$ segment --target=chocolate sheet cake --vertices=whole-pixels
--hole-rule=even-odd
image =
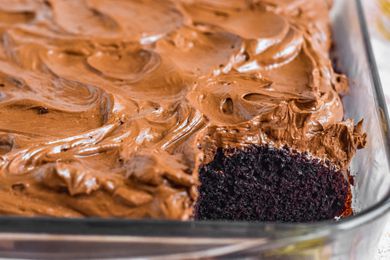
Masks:
[[[96,216],[101,217],[176,219],[212,219],[299,222],[329,219],[352,215],[349,164],[356,151],[366,144],[361,124],[343,118],[342,96],[348,92],[348,78],[334,72],[329,55],[331,40],[329,20],[330,0],[254,0],[250,1],[222,0],[45,0],[0,1],[0,214],[5,215],[76,217]]]

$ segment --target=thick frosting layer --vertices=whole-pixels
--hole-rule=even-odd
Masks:
[[[329,0],[290,0],[286,1],[266,0],[240,1],[235,0],[167,1],[137,0],[14,0],[0,3],[0,214],[79,217],[83,216],[190,219],[197,194],[197,165],[212,160],[216,147],[240,147],[249,144],[269,143],[277,146],[286,145],[328,160],[345,170],[357,148],[364,147],[365,139],[360,123],[356,128],[351,120],[343,121],[343,110],[340,95],[346,93],[348,86],[346,77],[334,73],[328,55],[330,40],[328,16]]]

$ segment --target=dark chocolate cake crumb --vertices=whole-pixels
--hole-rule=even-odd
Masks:
[[[35,107],[37,114],[41,115],[46,114],[50,111],[49,110],[47,107],[39,106],[37,107]]]
[[[293,152],[286,148],[279,149],[253,145],[243,150],[226,150],[218,149],[214,159],[211,163],[201,166],[200,171],[200,177],[199,198],[195,210],[195,218],[199,220],[226,220],[259,221],[308,222],[330,219],[343,215],[343,211],[348,211],[350,207],[348,198],[351,191],[348,180],[342,172],[329,164],[318,160],[311,159],[305,154]]]

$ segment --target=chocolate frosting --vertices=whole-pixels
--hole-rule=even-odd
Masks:
[[[0,2],[0,213],[10,215],[37,215],[75,217],[89,216],[139,218],[190,219],[197,195],[198,165],[212,160],[216,147],[244,147],[249,144],[286,145],[332,162],[345,170],[357,148],[364,147],[365,139],[360,122],[356,127],[351,120],[343,121],[343,108],[340,95],[347,93],[348,83],[345,77],[334,72],[328,55],[331,42],[328,13],[331,1],[277,0],[239,1],[235,0],[167,1],[137,0],[17,0]]]

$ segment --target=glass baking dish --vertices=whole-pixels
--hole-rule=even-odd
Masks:
[[[353,204],[356,212],[354,216],[336,221],[328,221],[306,224],[260,223],[252,222],[188,222],[148,220],[40,218],[0,217],[0,257],[53,259],[100,258],[126,258],[130,257],[176,259],[213,258],[322,259],[372,259],[390,208],[390,139],[388,114],[369,40],[361,3],[353,0],[336,1],[332,13],[336,65],[350,78],[351,90],[348,96],[344,98],[346,118],[352,118],[357,121],[364,117],[364,126],[368,136],[368,147],[358,152],[351,165],[351,172],[356,174],[354,187],[355,197]]]

